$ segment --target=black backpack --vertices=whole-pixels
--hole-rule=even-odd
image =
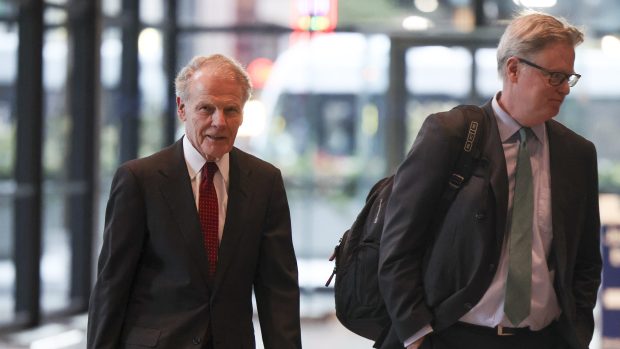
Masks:
[[[391,322],[378,286],[378,271],[379,247],[383,228],[386,205],[392,191],[393,175],[378,181],[372,188],[367,196],[365,205],[350,228],[343,234],[330,259],[335,261],[335,267],[325,286],[329,286],[335,274],[335,300],[336,316],[346,328],[359,335],[375,341],[380,344],[388,332]],[[436,218],[443,217],[461,187],[471,176],[476,160],[480,158],[481,153],[479,139],[483,138],[482,129],[484,113],[480,107],[462,105],[455,108],[462,112],[468,125],[464,139],[463,149],[444,191]]]

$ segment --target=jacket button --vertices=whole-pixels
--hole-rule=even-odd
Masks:
[[[494,272],[495,270],[495,264],[489,264],[489,270],[490,272]]]
[[[468,302],[464,304],[464,306],[467,310],[471,310],[473,307],[474,306],[470,303]]]
[[[200,345],[201,343],[201,338],[199,337],[195,337],[192,339],[192,343],[195,345]]]
[[[486,213],[484,211],[480,211],[475,214],[475,218],[478,220],[482,220],[486,218]]]

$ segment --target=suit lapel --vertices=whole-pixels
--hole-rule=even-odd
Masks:
[[[200,224],[186,164],[183,153],[182,140],[179,140],[172,146],[171,161],[166,162],[159,171],[164,179],[161,184],[160,189],[165,203],[167,204],[183,238],[188,252],[193,263],[199,270],[205,285],[207,285],[208,275],[208,259],[204,250]]]
[[[565,143],[565,138],[562,134],[562,129],[558,127],[556,121],[551,120],[546,123],[549,143],[551,194],[552,227],[553,237],[552,252],[555,257],[550,261],[554,264],[550,267],[558,269],[557,275],[561,277],[564,273],[563,269],[566,265],[566,238],[563,217],[568,210],[566,197],[571,191],[571,186],[569,182],[571,170],[563,167],[569,162],[565,161],[567,154],[570,154],[570,144]]]
[[[482,107],[485,112],[487,121],[487,133],[483,152],[483,156],[487,158],[491,172],[491,185],[496,201],[496,246],[500,249],[506,229],[506,221],[508,202],[508,182],[506,164],[503,148],[496,119],[490,101]]]
[[[243,217],[246,217],[248,211],[250,201],[249,178],[251,174],[251,169],[247,168],[238,150],[235,147],[230,153],[230,164],[227,213],[218,255],[218,263],[214,285],[213,294],[215,294],[222,279],[236,254],[239,252],[239,241],[245,230]]]

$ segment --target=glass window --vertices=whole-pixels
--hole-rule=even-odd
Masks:
[[[179,53],[177,57],[179,68],[183,66],[191,60],[191,58],[197,55],[207,55],[217,53],[221,53],[239,59],[236,50],[238,40],[236,35],[228,33],[213,33],[209,34],[201,33],[196,34],[183,34],[179,36],[178,43]]]
[[[163,67],[163,41],[161,32],[153,28],[145,28],[140,33],[138,42],[139,52],[139,84],[141,99],[140,139],[139,144],[138,156],[141,157],[151,154],[161,149],[163,142],[165,114],[167,105],[166,101],[167,97],[167,85],[174,83],[166,81],[166,77]]]
[[[121,30],[115,27],[104,28],[102,32],[101,55],[101,82],[104,88],[114,88],[120,83],[121,73],[121,55],[122,51]]]
[[[237,21],[238,11],[237,6],[237,2],[227,1],[207,1],[181,0],[177,2],[178,10],[177,8],[178,21],[183,25],[216,26],[234,25]],[[249,3],[247,1],[243,3]]]
[[[468,95],[470,91],[471,71],[472,58],[470,53],[467,49],[460,47],[424,46],[409,49],[406,54],[407,74],[407,87],[410,92],[415,95],[447,95],[457,97],[463,97]]]
[[[47,7],[44,11],[44,20],[47,25],[63,25],[67,20],[67,13],[64,9],[53,7]]]
[[[119,95],[117,91],[120,84],[121,74],[121,56],[122,52],[121,31],[118,27],[107,27],[102,32],[101,57],[101,79],[102,87],[101,91],[100,112],[101,117],[99,135],[100,139],[99,162],[99,168],[102,183],[107,183],[107,181],[112,175],[118,164],[118,157],[120,130],[117,123],[119,111],[117,105]],[[100,196],[108,197],[101,192]],[[106,194],[109,187],[107,185]]]
[[[476,66],[476,90],[478,94],[484,98],[491,98],[498,91],[502,88],[501,81],[497,68],[496,49],[494,48],[481,48],[476,50],[475,56]]]
[[[106,1],[101,1],[101,6],[102,12],[104,16],[109,16],[111,17],[119,15],[121,11],[122,2],[121,1],[123,0],[104,0]]]
[[[43,195],[43,219],[42,223],[43,233],[43,251],[41,262],[42,310],[48,312],[64,309],[69,303],[70,272],[71,268],[70,233],[68,229],[67,199],[71,189],[67,181],[67,157],[69,152],[70,126],[67,103],[67,87],[68,46],[66,29],[60,28],[46,31],[44,39],[43,62],[45,100],[44,114],[43,174],[44,178]]]
[[[430,114],[451,109],[456,105],[464,103],[471,94],[471,69],[473,61],[470,51],[462,47],[426,46],[409,48],[406,53],[406,87],[410,98],[407,104],[407,120],[405,126],[407,130],[405,146],[407,152],[410,148],[424,120]]]
[[[17,3],[9,1],[4,1],[0,2],[0,16],[4,16],[9,18],[17,15]]]
[[[163,21],[164,15],[164,4],[162,0],[140,0],[140,21],[146,24],[157,24]]]

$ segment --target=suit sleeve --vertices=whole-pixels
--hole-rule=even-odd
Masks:
[[[587,213],[585,226],[581,232],[575,264],[573,280],[573,293],[575,298],[576,312],[575,324],[577,337],[584,348],[587,348],[594,331],[593,309],[595,305],[601,278],[602,261],[600,251],[600,222],[598,188],[597,158],[594,146],[588,142],[590,147],[588,157],[590,164],[586,168],[590,171],[587,180]]]
[[[301,348],[298,275],[296,259],[292,242],[290,215],[287,199],[281,175],[279,171],[273,177],[270,196],[266,216],[266,222],[261,243],[259,261],[257,273],[254,283],[254,289],[262,335],[265,348]]]
[[[454,122],[455,117],[441,117],[432,114],[425,121],[407,157],[397,170],[391,195],[387,205],[384,228],[380,246],[379,269],[379,286],[395,331],[401,343],[425,326],[432,323],[433,315],[425,301],[423,283],[423,263],[425,252],[433,239],[432,219],[439,206],[439,202],[461,147],[458,122]]]
[[[118,348],[121,331],[132,284],[145,237],[146,226],[145,217],[145,205],[140,186],[136,177],[127,167],[121,167],[116,173],[112,183],[111,192],[106,211],[103,243],[98,263],[98,269],[97,280],[91,295],[89,310],[87,348],[92,349],[107,348],[111,349]]]

